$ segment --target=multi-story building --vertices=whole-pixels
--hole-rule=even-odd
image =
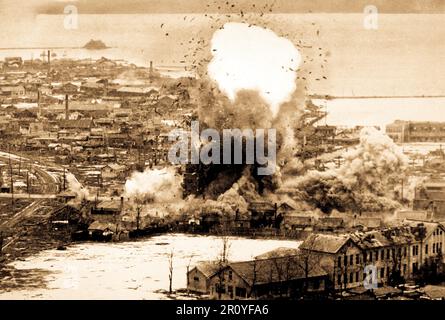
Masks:
[[[432,214],[432,219],[438,221],[445,221],[445,181],[428,181],[416,186],[415,191],[413,203],[413,210],[425,210]]]
[[[300,249],[308,255],[313,255],[312,260],[317,260],[329,276],[331,286],[336,290],[353,288],[361,286],[370,274],[370,272],[376,272],[377,285],[385,285],[402,278],[407,279],[412,279],[423,265],[428,264],[433,261],[440,262],[436,259],[442,259],[442,252],[445,240],[445,228],[442,224],[435,222],[430,222],[407,220],[403,226],[399,227],[340,235],[312,234],[301,244]]]
[[[296,256],[286,256],[231,263],[229,263],[212,275],[209,279],[209,284],[210,295],[215,298],[224,299],[237,299],[275,297],[299,297],[302,293],[311,294],[317,294],[325,291],[325,286],[327,278],[326,272],[317,264],[311,265],[310,268],[305,268],[303,261]]]
[[[5,86],[0,88],[0,94],[1,96],[15,98],[22,97],[24,96],[26,92],[25,88],[21,85],[17,85],[15,86]]]
[[[319,264],[327,273],[329,277],[331,287],[337,290],[353,288],[363,284],[363,267],[364,259],[361,249],[352,239],[350,235],[341,235],[319,234],[313,233],[299,247],[303,254],[310,263],[315,264]]]
[[[445,122],[416,122],[397,120],[394,122],[386,126],[386,131],[387,135],[391,137],[394,141],[398,143],[417,142],[445,142]]]

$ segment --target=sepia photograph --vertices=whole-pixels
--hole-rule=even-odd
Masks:
[[[441,0],[303,0],[36,0],[24,1],[0,0],[0,300],[154,300],[175,303],[172,314],[185,315],[271,315],[274,301],[373,301],[403,300],[410,301],[445,300],[445,105],[445,1]],[[225,301],[216,309],[204,304],[213,301]]]

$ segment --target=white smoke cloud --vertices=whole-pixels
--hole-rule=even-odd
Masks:
[[[283,182],[282,192],[296,196],[324,211],[329,212],[336,209],[342,211],[388,211],[401,206],[393,199],[394,185],[400,184],[400,180],[404,173],[407,163],[407,159],[400,148],[385,134],[373,128],[363,128],[360,134],[360,142],[358,146],[343,154],[344,162],[340,167],[321,172],[316,170],[310,170],[305,175],[294,178],[290,176]]]
[[[301,60],[301,56],[297,48],[287,39],[278,36],[271,30],[242,23],[226,23],[223,28],[215,32],[212,39],[212,49],[213,58],[208,67],[209,76],[217,82],[220,89],[234,102],[238,90],[244,89],[257,90],[261,96],[269,105],[273,116],[277,116],[281,104],[289,100],[296,87],[296,72]]]
[[[89,190],[82,186],[82,185],[73,174],[68,172],[66,175],[66,179],[68,186],[68,190],[75,193],[79,199],[88,199],[90,195],[89,194]]]
[[[147,168],[144,172],[134,172],[125,184],[125,196],[131,198],[136,198],[149,199],[158,202],[165,202],[176,201],[180,199],[182,195],[181,182],[181,178],[176,173],[174,168],[152,169]]]

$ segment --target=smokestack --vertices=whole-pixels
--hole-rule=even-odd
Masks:
[[[41,105],[40,101],[41,97],[40,90],[39,88],[37,91],[37,96],[38,112],[38,116],[41,117]]]
[[[65,120],[69,120],[69,109],[68,94],[66,94],[65,97]]]
[[[150,79],[154,78],[153,77],[153,71],[154,73],[153,68],[153,61],[150,61],[149,76]]]
[[[50,51],[49,49],[47,53],[48,57],[48,74],[51,70],[51,56]]]
[[[108,96],[108,79],[105,79],[104,86],[104,95],[107,96]]]

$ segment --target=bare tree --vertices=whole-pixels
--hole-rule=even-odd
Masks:
[[[168,257],[169,269],[169,294],[172,294],[172,287],[173,273],[174,269],[173,266],[174,254],[174,250],[172,249]]]
[[[402,276],[402,268],[403,254],[403,250],[408,250],[402,246],[398,246],[396,247],[391,249],[392,263],[391,272],[388,276],[388,278],[390,285],[394,286],[404,282],[404,280]]]
[[[229,252],[230,248],[230,244],[228,236],[224,235],[223,235],[221,239],[222,241],[222,247],[219,261],[224,264],[226,264],[228,261]]]
[[[270,264],[269,267],[269,282],[271,286],[270,285],[271,290],[268,293],[271,298],[273,295],[273,285],[274,281],[273,276],[273,264]]]
[[[309,277],[312,271],[318,266],[320,262],[320,258],[318,254],[312,249],[315,248],[316,237],[311,237],[313,238],[306,243],[306,247],[299,252],[297,257],[293,260],[296,262],[296,267],[300,268],[304,273],[303,292],[302,290],[303,295],[307,293],[308,289],[309,281]]]
[[[190,286],[189,279],[189,275],[192,258],[195,256],[193,254],[189,256],[189,258],[188,263],[186,269],[187,267],[187,292],[189,295],[189,284]]]
[[[292,264],[293,256],[289,255],[285,256],[271,256],[272,264],[274,265],[277,276],[276,280],[279,284],[279,296],[282,297],[285,286],[288,295],[289,294],[288,285],[290,280],[292,276],[292,272],[291,268]]]
[[[222,289],[224,285],[224,274],[223,270],[227,265],[230,246],[229,239],[227,235],[223,234],[221,238],[222,242],[222,246],[218,261],[218,281],[219,279],[218,288],[218,299],[221,299],[222,293]]]
[[[248,295],[249,298],[253,296],[255,288],[255,287],[257,280],[257,272],[258,274],[257,265],[257,260],[255,257],[254,260],[252,262],[252,268],[253,273],[251,289]]]

